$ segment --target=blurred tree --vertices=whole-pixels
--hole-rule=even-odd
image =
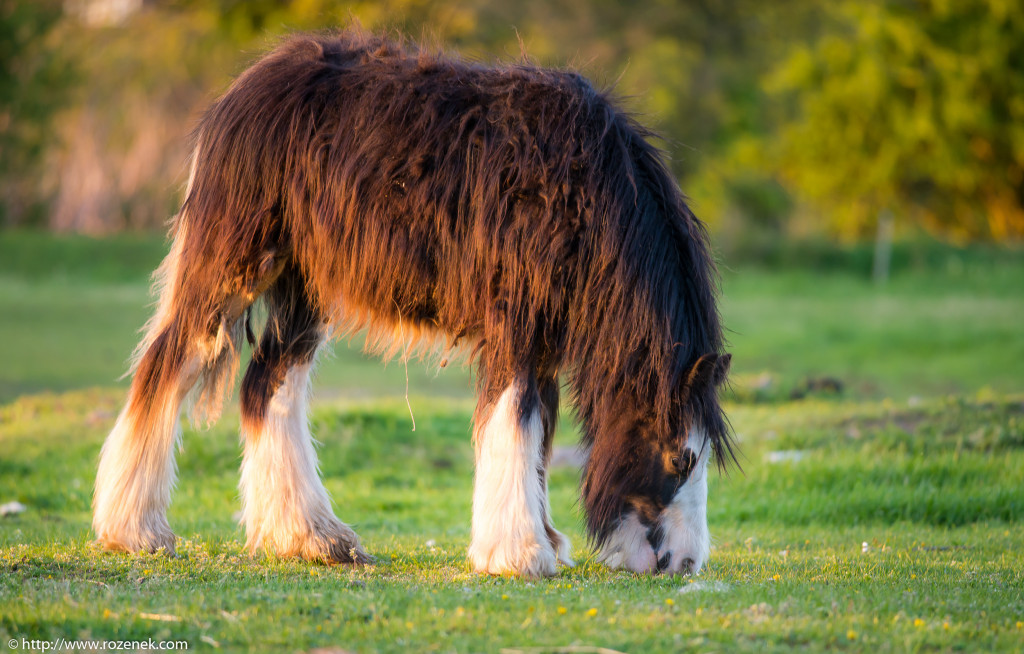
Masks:
[[[240,46],[217,31],[220,14],[213,8],[181,8],[169,3],[150,2],[115,22],[91,23],[72,15],[57,28],[61,51],[74,58],[85,82],[74,87],[71,105],[60,116],[63,144],[49,152],[48,168],[56,173],[44,181],[53,198],[48,224],[55,230],[91,233],[160,228],[174,212],[188,162],[189,134],[201,110],[230,80],[231,74],[239,71]]]
[[[616,0],[522,0],[518,3],[488,3],[482,18],[497,25],[514,25],[531,55],[547,65],[573,65],[603,86],[610,86],[639,117],[665,137],[664,147],[673,157],[673,166],[679,177],[690,178],[739,137],[768,127],[759,80],[780,57],[790,43],[815,30],[818,0],[783,0],[767,3],[762,0],[660,0],[640,4]]]
[[[621,0],[525,0],[515,3],[487,0],[145,0],[116,15],[100,10],[107,0],[66,0],[73,13],[58,26],[48,45],[78,65],[85,83],[75,88],[71,106],[59,120],[65,144],[48,152],[50,174],[41,184],[55,197],[48,224],[55,229],[96,232],[160,226],[173,211],[187,161],[187,135],[200,112],[249,61],[290,31],[343,27],[356,20],[371,30],[395,30],[432,45],[456,48],[462,55],[486,61],[517,61],[524,53],[543,65],[572,66],[622,97],[624,104],[661,133],[677,174],[692,188],[693,176],[737,138],[767,125],[758,80],[773,58],[806,24],[799,17],[821,0],[790,0],[776,5],[753,0],[684,1],[662,0],[637,7]],[[757,198],[758,188],[721,186],[744,212]],[[783,203],[762,203],[757,211],[787,206]],[[714,210],[703,214],[714,222]]]
[[[639,4],[618,0],[155,0],[0,0],[0,184],[8,216],[24,215],[32,197],[53,197],[46,223],[57,229],[95,232],[160,227],[174,211],[187,165],[189,134],[201,112],[247,64],[289,31],[343,28],[355,20],[374,31],[389,30],[487,62],[518,60],[524,52],[541,65],[572,66],[621,97],[623,104],[665,137],[662,143],[700,215],[729,239],[759,245],[805,229],[807,216],[830,216],[814,228],[856,237],[870,233],[883,207],[953,238],[1009,238],[1022,235],[1022,171],[1024,167],[1024,6],[1010,0],[658,0]],[[64,62],[73,62],[82,83],[70,87]]]
[[[68,60],[50,46],[52,31],[61,16],[61,4],[55,0],[0,0],[0,198],[0,224],[29,223],[42,220],[40,201],[33,180],[39,173],[39,168],[45,149],[54,142],[56,134],[52,122],[56,113],[67,99],[67,90],[74,71]]]
[[[887,209],[949,239],[1021,239],[1024,231],[1024,4],[1014,0],[846,0],[825,5],[835,24],[809,45],[795,43],[790,56],[769,79],[768,88],[794,109],[779,127],[774,155],[785,182],[819,207],[839,233],[854,238],[873,232],[880,210]]]
[[[473,31],[472,13],[460,12],[445,3],[414,0],[383,0],[373,3],[345,3],[329,0],[149,0],[137,3],[132,11],[108,20],[92,20],[90,16],[107,14],[92,9],[106,0],[79,0],[72,15],[57,26],[59,51],[77,62],[85,82],[74,89],[70,108],[61,114],[62,145],[47,152],[51,176],[35,184],[53,197],[47,224],[54,230],[103,233],[128,229],[149,229],[162,227],[178,205],[188,159],[189,135],[202,111],[252,59],[272,46],[285,33],[347,26],[365,10],[367,27],[385,25],[409,27],[395,18],[449,27],[437,35],[439,41]]]

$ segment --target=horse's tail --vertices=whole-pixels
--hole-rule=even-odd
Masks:
[[[157,309],[134,356],[133,372],[137,375],[146,368],[147,354],[167,332],[180,340],[182,358],[197,362],[188,380],[195,388],[192,419],[215,420],[237,373],[241,343],[251,305],[271,287],[293,257],[291,235],[286,225],[284,197],[296,180],[286,179],[286,172],[295,168],[295,153],[296,125],[309,118],[310,106],[304,94],[296,91],[295,76],[303,71],[305,58],[283,54],[270,56],[242,75],[203,117],[198,128],[185,199],[172,227],[173,247],[155,274],[154,287],[159,297]],[[303,51],[302,56],[308,58],[316,53]]]
[[[194,310],[184,298],[208,294],[211,290],[200,288],[205,276],[199,271],[212,264],[194,260],[194,249],[189,246],[190,234],[199,231],[184,207],[173,221],[171,229],[172,244],[169,252],[152,275],[152,293],[156,300],[156,309],[143,328],[142,337],[132,354],[129,374],[136,376],[179,374],[184,378],[177,384],[179,393],[187,393],[193,388],[191,417],[194,422],[203,418],[211,422],[219,416],[226,389],[232,384],[238,367],[241,330],[241,320],[222,321]],[[183,359],[187,360],[187,371],[178,371],[165,359],[151,372],[147,354],[160,349],[161,342],[170,338],[177,343]],[[194,160],[189,184],[196,173]]]
[[[209,164],[210,154],[204,145],[204,134],[200,132],[193,158],[184,202],[171,227],[172,247],[153,275],[152,291],[157,300],[155,312],[144,326],[142,339],[133,352],[129,374],[148,377],[177,376],[179,392],[190,393],[192,422],[213,422],[220,416],[224,399],[232,389],[238,372],[243,335],[253,339],[249,321],[252,305],[280,274],[283,262],[276,245],[255,248],[245,228],[246,216],[222,215],[207,201],[199,201],[196,195],[211,195],[211,183],[218,177]],[[157,370],[151,370],[151,355],[166,339],[176,342],[177,356],[158,358]]]

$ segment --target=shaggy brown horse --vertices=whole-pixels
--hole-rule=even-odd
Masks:
[[[247,70],[205,115],[198,129],[187,195],[173,228],[173,248],[156,274],[160,303],[136,352],[128,401],[101,452],[92,523],[100,542],[113,550],[174,550],[174,536],[166,520],[182,402],[196,388],[194,415],[214,419],[237,371],[241,338],[249,334],[250,307],[261,298],[269,315],[241,386],[243,453],[241,488],[248,548],[332,562],[369,562],[354,531],[335,517],[320,479],[306,415],[310,371],[320,345],[332,337],[365,328],[372,349],[391,355],[415,345],[468,346],[479,368],[479,398],[473,424],[476,464],[470,561],[479,572],[552,575],[559,560],[571,565],[569,541],[550,524],[546,471],[559,401],[559,376],[567,380],[589,454],[581,483],[587,526],[606,563],[639,571],[697,572],[707,559],[706,476],[710,455],[723,465],[733,454],[717,391],[729,368],[716,306],[716,277],[704,227],[691,213],[648,133],[578,74],[523,65],[485,67],[364,33],[293,37]]]

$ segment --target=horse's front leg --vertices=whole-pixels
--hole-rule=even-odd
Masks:
[[[469,551],[469,559],[475,571],[492,574],[514,574],[532,577],[555,575],[558,556],[548,530],[546,487],[545,426],[542,417],[543,407],[535,379],[527,375],[521,375],[510,383],[493,399],[494,393],[482,390],[475,417],[474,438],[476,465],[473,504],[472,541]]]

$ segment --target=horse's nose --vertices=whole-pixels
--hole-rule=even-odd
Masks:
[[[661,572],[667,569],[671,562],[672,552],[670,551],[664,554],[658,558],[657,563],[657,571]]]

